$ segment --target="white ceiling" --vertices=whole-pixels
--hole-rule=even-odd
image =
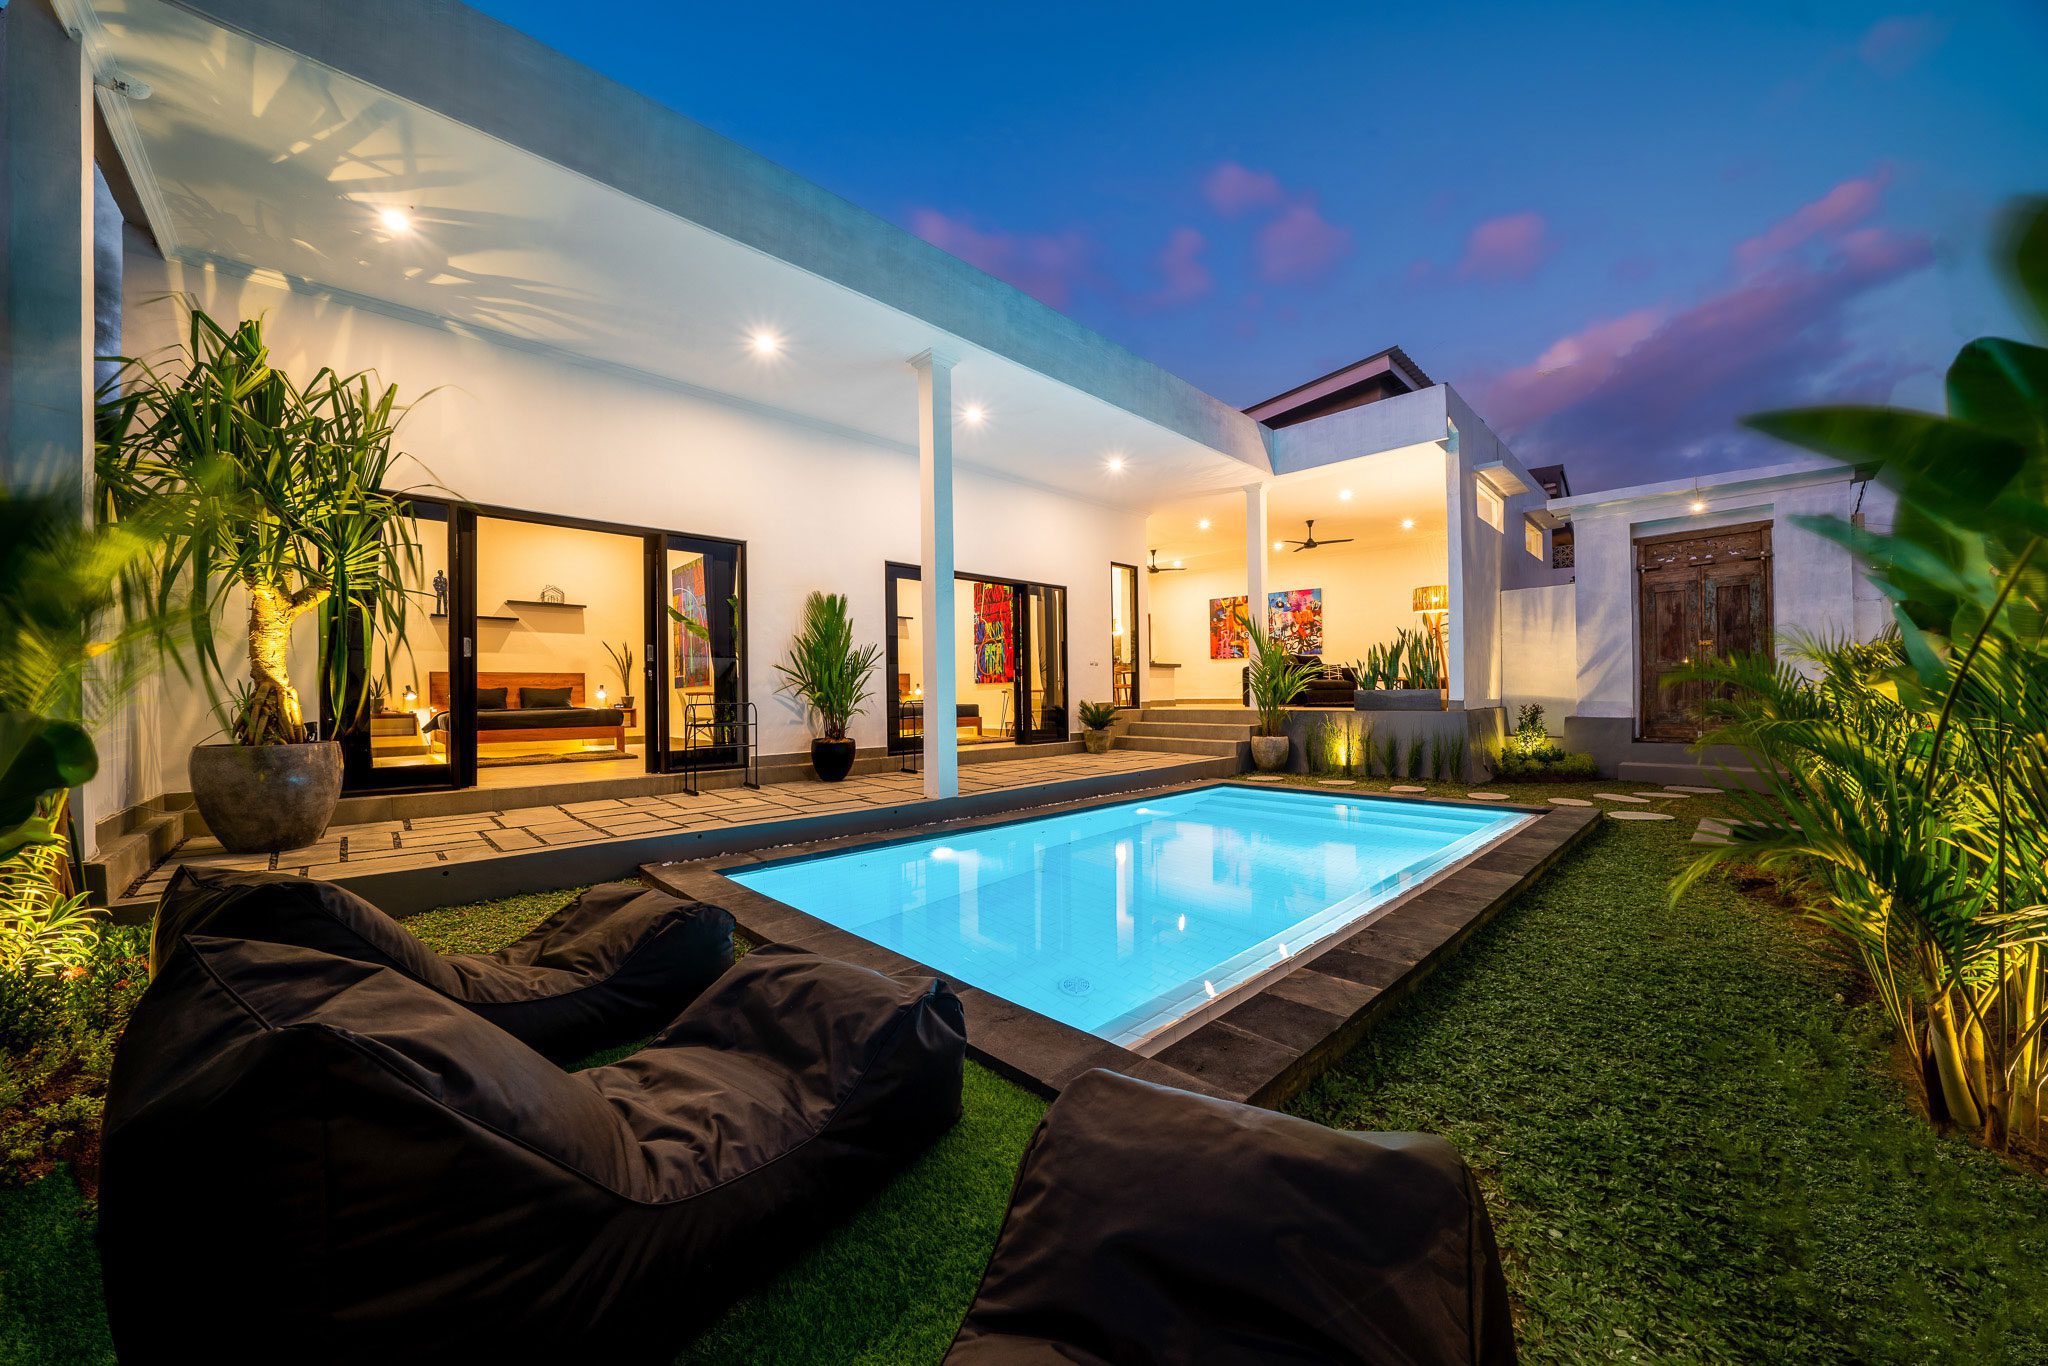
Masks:
[[[1314,518],[1316,539],[1351,537],[1358,544],[1411,535],[1441,540],[1446,534],[1444,452],[1436,443],[1421,443],[1277,478],[1268,485],[1268,534],[1273,539],[1305,539],[1305,519]],[[1147,519],[1147,539],[1162,567],[1178,560],[1188,569],[1242,565],[1245,551],[1244,494],[1238,489],[1181,499],[1153,510]],[[1403,529],[1402,520],[1413,519],[1415,527]]]
[[[173,255],[232,262],[443,325],[457,325],[793,415],[906,450],[916,449],[915,384],[906,359],[932,347],[957,353],[956,406],[982,405],[986,423],[957,429],[959,461],[1107,503],[1143,509],[1165,497],[1239,484],[1262,471],[1005,358],[957,341],[928,323],[320,65],[153,0],[106,0],[91,7],[99,22],[96,60],[154,88],[146,101],[101,94],[160,240]],[[379,225],[377,209],[405,208],[416,227],[396,236]],[[757,329],[780,337],[781,353],[764,360],[747,343]]]

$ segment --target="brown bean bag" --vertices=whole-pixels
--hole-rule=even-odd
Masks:
[[[105,1118],[100,1223],[103,1272],[114,1339],[123,1362],[295,1362],[666,1361],[748,1278],[805,1241],[951,1124],[959,1113],[964,1035],[960,1002],[935,978],[893,977],[791,950],[759,949],[725,975],[641,1052],[615,1065],[569,1074],[471,1011],[393,969],[286,945],[188,935],[143,996],[118,1048]]]
[[[1469,1169],[1447,1143],[1429,1135],[1345,1133],[1291,1117],[1096,1070],[1072,1083],[1047,1112],[1024,1158],[1006,1220],[975,1301],[945,1360],[948,1366],[992,1366],[1052,1362],[1089,1366],[1200,1363],[1449,1363],[1511,1366],[1515,1353],[1506,1289],[1488,1217]]]
[[[493,954],[438,954],[422,943],[398,920],[336,884],[277,873],[205,871],[184,867],[177,872],[159,902],[150,961],[160,964],[179,939],[191,933],[290,944],[395,969],[467,1008],[556,1061],[572,1064],[602,1049],[647,1038],[733,963],[733,918],[722,910],[638,885],[606,884],[590,888],[512,945]]]

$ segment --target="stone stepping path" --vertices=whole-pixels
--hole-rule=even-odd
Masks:
[[[1615,810],[1606,813],[1607,818],[1625,821],[1667,821],[1675,818],[1670,813],[1662,812],[1627,810]]]
[[[1325,778],[1318,781],[1320,785],[1331,786],[1354,786],[1353,780],[1342,778]]]
[[[1689,842],[1694,844],[1713,845],[1726,845],[1732,842],[1728,837],[1732,824],[1728,821],[1712,818],[1703,818]]]
[[[1414,794],[1421,794],[1426,793],[1428,789],[1422,786],[1408,785],[1392,785],[1388,790],[1395,793]]]
[[[1667,791],[1642,791],[1631,794],[1642,799],[1660,801],[1679,801],[1686,800],[1690,794]]]
[[[1626,794],[1605,792],[1597,792],[1592,795],[1598,799],[1617,802],[1635,804],[1646,804],[1644,798]]]
[[[1720,795],[1721,789],[1708,787],[1677,785],[1667,785],[1666,790],[1673,793],[1679,793],[1693,795]]]
[[[1265,783],[1277,783],[1283,781],[1282,775],[1273,774],[1252,774],[1245,777],[1245,781]]]
[[[1578,798],[1554,796],[1547,799],[1551,804],[1570,807],[1590,807],[1595,804],[1591,801]]]
[[[1468,799],[1491,802],[1511,800],[1510,794],[1491,792],[1471,792],[1467,794]]]

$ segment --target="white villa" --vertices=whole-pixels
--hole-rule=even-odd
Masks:
[[[1076,750],[1077,706],[1103,699],[1134,710],[1119,743],[1208,753],[1201,726],[1154,714],[1170,703],[1239,707],[1241,658],[1213,628],[1232,600],[1280,604],[1299,652],[1344,665],[1403,630],[1442,626],[1447,667],[1434,726],[1488,739],[1530,700],[1610,766],[1691,764],[1680,729],[1642,704],[1675,639],[1765,642],[1786,627],[1875,629],[1847,558],[1784,521],[1787,513],[1849,507],[1861,490],[1842,470],[1804,465],[1615,492],[1552,496],[1459,394],[1395,348],[1239,411],[899,228],[482,15],[447,0],[364,0],[346,13],[279,0],[15,0],[6,27],[3,164],[8,185],[5,405],[9,483],[27,488],[89,479],[95,355],[151,356],[180,340],[188,305],[225,320],[260,316],[287,371],[372,369],[416,404],[401,432],[417,467],[416,523],[427,555],[408,663],[386,678],[380,723],[350,743],[348,793],[465,789],[535,764],[546,782],[730,768],[743,756],[715,721],[751,717],[763,764],[792,763],[812,734],[774,671],[811,590],[846,593],[860,635],[886,649],[878,693],[853,730],[869,768],[919,766],[928,797],[958,794],[962,763],[1031,746]],[[185,786],[186,753],[217,728],[201,696],[170,679],[115,722],[87,808],[103,835]],[[568,689],[571,705],[622,706],[623,726],[552,738],[491,721],[520,686]]]

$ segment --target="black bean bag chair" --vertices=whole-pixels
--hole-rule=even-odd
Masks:
[[[1027,1150],[1004,1225],[975,1301],[945,1360],[949,1366],[1050,1362],[1128,1366],[1156,1363],[1455,1363],[1511,1366],[1515,1352],[1505,1285],[1488,1217],[1469,1169],[1447,1143],[1430,1135],[1346,1133],[1290,1117],[1096,1070],[1077,1078],[1049,1109]]]
[[[638,885],[608,884],[590,888],[509,947],[492,954],[438,954],[423,944],[395,918],[336,884],[269,872],[200,871],[185,866],[176,873],[160,900],[152,940],[151,963],[160,965],[179,939],[191,933],[285,943],[392,968],[436,990],[556,1061],[572,1064],[606,1048],[643,1039],[665,1024],[733,963],[733,920],[726,911]]]
[[[744,958],[642,1051],[615,1065],[568,1073],[472,1012],[392,969],[285,945],[188,935],[141,999],[118,1047],[105,1115],[99,1224],[104,1282],[114,1340],[123,1362],[664,1362],[739,1289],[880,1183],[958,1118],[965,1028],[958,998],[932,977],[894,977],[792,950],[764,948]]]

